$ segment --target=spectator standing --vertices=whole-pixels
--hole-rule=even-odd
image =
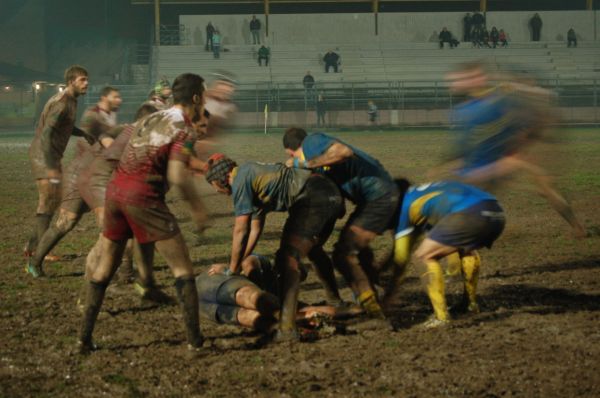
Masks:
[[[502,45],[502,47],[507,47],[508,43],[507,42],[507,36],[504,30],[502,29],[500,29],[499,34],[499,41]]]
[[[470,13],[467,13],[463,19],[463,41],[466,42],[471,41],[472,21],[472,17]]]
[[[305,76],[304,77],[302,82],[305,89],[308,90],[312,89],[314,86],[315,81],[313,76],[312,76],[310,71],[307,71]]]
[[[338,67],[340,58],[339,55],[331,50],[330,50],[324,55],[323,60],[325,63],[325,72],[328,73],[330,67],[333,67],[335,73],[338,73]]]
[[[212,43],[213,57],[216,59],[220,58],[221,37],[220,33],[219,31],[215,29],[215,30],[212,37]]]
[[[258,62],[259,66],[262,66],[262,60],[265,60],[265,66],[268,66],[270,57],[270,52],[269,48],[268,48],[263,45],[262,44],[258,51]]]
[[[492,44],[493,48],[496,48],[498,44],[499,40],[499,33],[496,27],[494,26],[491,31],[490,33],[490,37]]]
[[[206,27],[206,38],[205,51],[209,51],[209,48],[212,52],[212,38],[215,31],[215,29],[211,22],[209,21],[208,25]]]
[[[325,100],[322,94],[319,94],[316,103],[317,123],[317,127],[326,127],[325,115],[327,111],[327,105]]]
[[[260,34],[261,24],[260,20],[257,19],[255,15],[253,15],[252,19],[250,22],[250,29],[252,36],[253,40],[253,44],[260,44]]]
[[[484,27],[481,32],[481,44],[488,48],[492,48],[491,47],[489,43],[490,39],[490,35],[486,28]]]
[[[542,24],[543,26],[542,20],[538,13],[534,13],[536,14],[530,19],[529,24],[531,28],[532,32],[532,41],[540,41]]]
[[[377,126],[378,122],[378,109],[374,102],[370,99],[368,102],[368,112],[369,122],[370,122],[372,126]]]
[[[577,47],[577,37],[575,32],[573,28],[571,27],[567,33],[568,45],[570,48],[572,43],[574,47]]]
[[[472,29],[483,29],[485,25],[485,18],[481,13],[477,12],[475,12],[472,17]]]

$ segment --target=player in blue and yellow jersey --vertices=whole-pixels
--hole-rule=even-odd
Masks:
[[[288,212],[289,216],[284,225],[279,249],[276,255],[275,264],[280,276],[280,297],[282,308],[276,339],[280,341],[298,338],[295,320],[299,287],[304,271],[301,265],[302,258],[307,257],[314,263],[318,275],[323,282],[329,294],[328,298],[340,301],[331,261],[322,247],[329,237],[337,219],[343,215],[343,200],[335,183],[321,175],[313,173],[309,170],[288,168],[283,164],[271,164],[248,162],[238,167],[235,162],[221,154],[214,154],[209,160],[205,178],[218,192],[231,195],[233,200],[235,219],[233,230],[231,254],[229,273],[238,274],[242,271],[242,263],[254,250],[262,232],[266,213],[273,211]]]
[[[430,327],[446,323],[449,319],[444,290],[444,277],[439,260],[454,253],[458,253],[462,260],[462,270],[465,281],[463,303],[464,309],[474,312],[478,311],[476,299],[476,290],[480,261],[476,249],[483,247],[490,247],[503,231],[505,223],[504,212],[493,195],[466,184],[455,182],[436,182],[409,187],[407,180],[399,180],[399,187],[406,192],[401,200],[400,213],[395,235],[394,260],[396,267],[394,277],[385,297],[393,297],[397,288],[399,280],[410,258],[411,250],[416,240],[421,234],[426,235],[415,251],[419,271],[434,310],[434,317],[425,324]]]
[[[576,237],[584,237],[587,233],[582,223],[578,220],[569,204],[553,186],[548,172],[532,161],[525,151],[543,135],[556,118],[551,106],[553,96],[551,92],[523,81],[512,81],[493,86],[489,85],[489,77],[482,63],[475,62],[463,65],[459,70],[449,75],[451,93],[458,95],[466,95],[466,100],[454,108],[452,120],[456,127],[456,137],[454,157],[463,160],[456,173],[464,183],[479,185],[488,185],[518,171],[523,171],[530,176],[538,191],[550,204],[571,226]]]
[[[320,133],[308,134],[300,128],[293,127],[286,130],[283,140],[283,144],[287,154],[291,157],[286,164],[291,167],[310,169],[321,172],[336,182],[345,197],[357,205],[345,225],[335,246],[333,256],[334,262],[349,284],[360,303],[370,316],[377,318],[383,318],[383,312],[378,302],[373,285],[377,272],[373,267],[373,254],[369,246],[370,242],[378,235],[391,228],[398,201],[398,190],[391,177],[381,164],[368,154],[333,137]]]

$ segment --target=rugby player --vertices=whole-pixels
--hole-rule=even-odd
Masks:
[[[242,261],[240,274],[232,275],[228,264],[215,264],[206,272],[202,273],[196,278],[201,316],[216,323],[229,324],[250,328],[265,332],[270,332],[277,322],[280,307],[278,297],[278,278],[271,262],[266,256],[251,254]],[[357,308],[351,308],[343,309],[329,305],[323,306],[304,306],[298,309],[297,320],[309,319],[317,315],[323,315],[333,317],[355,315],[361,311]]]
[[[427,327],[435,327],[447,323],[450,319],[445,298],[444,276],[439,260],[457,252],[461,258],[461,266],[464,279],[464,294],[460,309],[477,313],[479,309],[476,299],[476,292],[480,263],[480,259],[476,249],[484,247],[490,248],[503,231],[505,223],[504,213],[494,196],[472,186],[458,182],[436,182],[410,187],[406,180],[399,180],[400,191],[405,192],[401,200],[399,219],[396,229],[394,251],[395,272],[391,283],[386,292],[385,302],[395,295],[401,277],[410,258],[413,245],[421,235],[426,235],[413,254],[417,260],[418,271],[434,310],[434,316],[423,325]]]
[[[52,218],[60,202],[62,185],[62,170],[61,161],[71,134],[85,137],[88,142],[94,143],[95,139],[76,127],[75,122],[77,110],[77,98],[87,92],[88,84],[88,71],[80,65],[73,65],[66,69],[65,75],[66,88],[49,99],[45,106],[39,119],[34,138],[29,149],[29,155],[32,173],[36,181],[38,193],[38,205],[36,210],[35,225],[25,249],[25,253],[27,257],[31,256],[41,237],[48,228]]]
[[[398,201],[398,189],[389,174],[378,161],[366,153],[335,138],[321,133],[308,134],[302,129],[293,127],[286,130],[283,140],[283,145],[287,154],[292,157],[285,163],[290,167],[320,171],[337,183],[345,197],[356,204],[356,208],[349,218],[341,233],[333,254],[333,261],[351,287],[358,301],[370,317],[385,318],[375,292],[374,284],[377,272],[373,265],[374,255],[368,244],[378,235],[391,228]]]
[[[273,211],[287,211],[289,215],[283,228],[280,247],[276,255],[275,265],[280,278],[282,310],[278,328],[275,338],[279,341],[299,339],[295,322],[300,281],[307,275],[301,264],[301,259],[307,256],[314,262],[319,275],[325,282],[326,289],[335,299],[340,300],[331,262],[322,247],[330,235],[337,219],[343,214],[343,200],[335,184],[323,176],[314,174],[307,170],[289,168],[282,164],[269,164],[249,162],[238,167],[234,161],[222,155],[210,158],[206,179],[218,192],[232,196],[235,216],[229,269],[232,274],[239,274],[242,270],[241,264],[254,250],[262,232],[266,213]]]
[[[483,64],[476,62],[461,65],[459,70],[448,75],[451,92],[456,95],[466,95],[467,99],[453,110],[453,122],[457,124],[455,158],[460,158],[462,165],[456,170],[461,180],[469,184],[488,185],[516,172],[523,171],[531,177],[538,191],[550,204],[570,225],[575,237],[585,237],[588,233],[564,197],[554,188],[548,172],[530,160],[524,151],[546,131],[551,122],[556,120],[550,105],[551,94],[546,90],[526,84],[514,83],[491,86],[489,82],[490,77]]]
[[[99,103],[86,109],[81,120],[81,128],[89,137],[94,137],[96,141],[91,146],[83,137],[78,140],[74,158],[64,172],[64,186],[61,199],[59,213],[54,225],[45,231],[41,237],[33,255],[28,260],[27,272],[36,277],[44,275],[42,263],[52,249],[67,233],[73,229],[83,215],[92,208],[82,197],[78,184],[78,179],[82,173],[103,148],[109,147],[115,137],[113,128],[116,124],[116,114],[122,101],[119,91],[115,88],[108,86],[101,90]],[[102,218],[97,218],[98,226],[102,227]]]
[[[88,284],[86,302],[79,339],[80,352],[88,353],[96,348],[92,340],[93,329],[104,298],[106,289],[119,264],[128,239],[135,237],[139,244],[144,263],[149,264],[155,247],[164,258],[174,274],[177,295],[181,304],[189,349],[196,349],[202,346],[203,340],[198,321],[198,300],[193,270],[187,247],[174,217],[166,205],[165,197],[169,187],[177,187],[191,206],[191,216],[198,226],[202,226],[207,216],[188,165],[196,138],[192,126],[192,120],[202,117],[204,101],[204,80],[198,75],[187,73],[178,76],[173,83],[172,89],[174,105],[168,109],[154,113],[137,124],[107,187],[100,262],[93,271]]]

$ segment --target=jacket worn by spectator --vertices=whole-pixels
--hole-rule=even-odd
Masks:
[[[303,85],[306,89],[310,89],[313,88],[315,82],[314,78],[311,74],[307,73],[304,77],[302,83],[303,81]]]

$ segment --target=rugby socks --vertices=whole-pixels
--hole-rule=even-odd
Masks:
[[[385,316],[381,307],[378,302],[376,294],[373,290],[370,289],[363,292],[358,296],[357,300],[361,307],[366,311],[368,315],[374,318],[380,318],[384,320]]]
[[[40,236],[41,238],[38,243],[33,259],[32,264],[37,267],[41,267],[42,264],[45,257],[55,246],[68,232],[70,230],[64,230],[58,229],[55,225],[49,228]]]
[[[175,284],[177,295],[181,305],[187,337],[188,345],[194,348],[198,348],[202,346],[204,340],[201,334],[199,324],[199,310],[198,297],[195,280],[193,276],[186,277],[181,277],[176,279]]]
[[[52,215],[44,214],[36,214],[35,223],[35,227],[30,237],[26,250],[28,254],[32,252],[36,249],[39,240],[48,228],[52,219]]]
[[[89,348],[93,346],[92,340],[92,336],[96,320],[102,304],[109,281],[103,282],[89,281],[88,283],[86,295],[86,302],[83,315],[83,323],[81,328],[79,340],[82,346]]]
[[[445,292],[444,277],[441,265],[436,261],[431,260],[426,262],[427,270],[421,277],[432,305],[436,319],[443,321],[449,320],[449,316],[445,296]]]
[[[479,271],[481,262],[480,257],[477,251],[473,251],[472,253],[463,257],[461,265],[464,279],[464,289],[463,300],[468,306],[468,311],[473,312],[480,312],[477,304],[476,293],[478,282]]]
[[[446,276],[454,276],[458,275],[461,271],[462,263],[461,258],[458,252],[454,252],[456,253],[452,253],[445,257],[447,266],[446,269]]]

